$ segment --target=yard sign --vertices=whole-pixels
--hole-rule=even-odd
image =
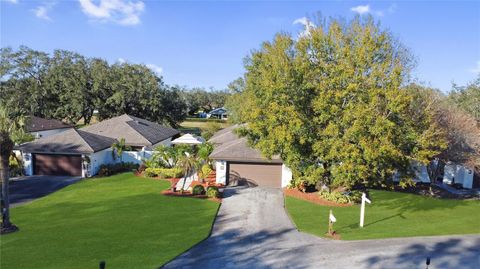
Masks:
[[[365,206],[365,202],[368,202],[370,205],[371,201],[367,198],[365,193],[362,193],[361,210],[360,215],[360,227],[363,227],[364,225],[364,220]]]

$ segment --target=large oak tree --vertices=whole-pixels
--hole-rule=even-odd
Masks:
[[[241,94],[242,104],[234,113],[248,126],[240,132],[248,136],[251,143],[269,157],[278,153],[292,170],[297,181],[313,184],[319,181],[332,187],[350,187],[356,184],[381,185],[390,183],[395,172],[400,171],[403,180],[408,180],[410,163],[414,160],[426,163],[443,147],[442,133],[438,132],[429,111],[413,106],[414,96],[402,88],[408,78],[412,63],[410,55],[391,33],[383,29],[371,19],[357,18],[347,23],[333,19],[310,29],[307,33],[295,38],[283,33],[276,35],[273,41],[263,43],[260,49],[248,56],[246,60],[245,88]]]

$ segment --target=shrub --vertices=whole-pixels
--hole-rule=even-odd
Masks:
[[[182,176],[183,172],[181,168],[176,167],[174,168],[146,168],[144,174],[145,176],[152,177],[158,176],[166,178],[177,178]]]
[[[357,190],[353,191],[345,191],[347,192],[335,191],[329,192],[328,190],[324,190],[319,192],[320,197],[321,197],[326,200],[334,202],[343,204],[350,203],[359,203],[361,202],[362,192]]]
[[[121,162],[123,163],[107,164],[102,164],[100,167],[98,174],[100,176],[110,176],[119,173],[126,172],[138,169],[139,165],[135,163],[127,162]]]
[[[192,194],[195,195],[201,195],[205,194],[205,188],[201,185],[195,185],[192,190]]]
[[[346,196],[350,203],[360,203],[362,198],[362,191],[356,190],[352,191],[346,192],[343,194]]]
[[[21,176],[24,174],[23,169],[23,163],[13,156],[10,156],[9,158],[9,162],[10,176],[12,177]]]
[[[156,175],[150,168],[146,168],[142,173],[144,177],[155,177]]]
[[[218,198],[220,197],[220,193],[217,187],[215,186],[211,186],[207,188],[207,196],[210,198]]]

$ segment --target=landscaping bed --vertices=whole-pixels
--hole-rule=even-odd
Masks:
[[[289,189],[291,188],[284,188],[283,191],[286,196],[311,202],[320,205],[326,206],[341,207],[346,207],[354,205],[352,204],[345,204],[337,203],[323,199],[319,196],[318,192],[303,192],[295,188]]]

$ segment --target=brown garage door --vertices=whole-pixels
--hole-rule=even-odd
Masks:
[[[245,163],[233,163],[229,162],[228,181],[228,185],[247,185],[252,186],[275,187],[280,188],[281,186],[282,164],[267,164]]]
[[[78,176],[82,176],[81,165],[81,161],[82,159],[80,155],[67,155],[33,154],[34,166],[34,175],[59,175]]]

